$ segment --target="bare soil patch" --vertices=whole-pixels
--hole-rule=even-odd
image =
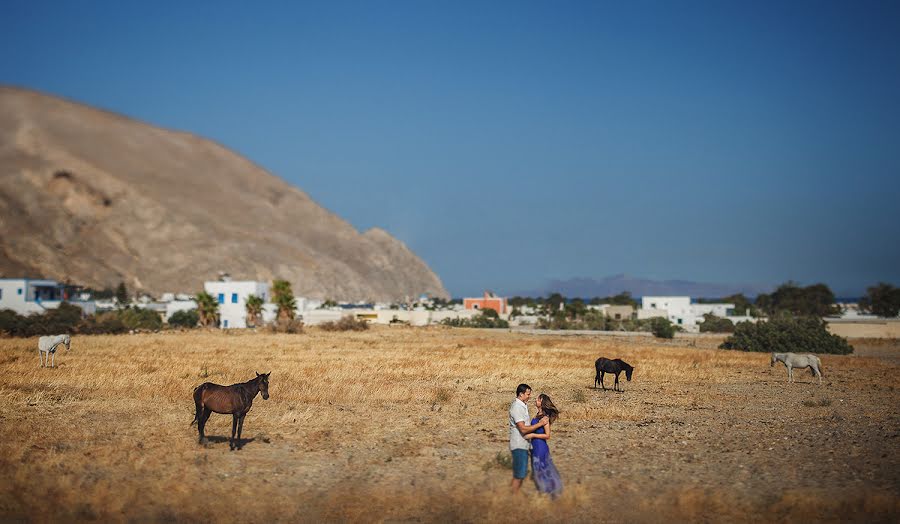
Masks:
[[[784,367],[769,368],[768,355],[716,350],[714,340],[534,336],[497,331],[436,328],[383,328],[360,333],[327,333],[312,329],[301,335],[224,332],[198,332],[74,337],[71,351],[57,356],[58,369],[39,369],[35,340],[0,338],[0,520],[67,521],[228,521],[514,521],[520,518],[574,521],[897,521],[900,514],[900,378],[896,345],[883,345],[848,356],[822,356],[825,378],[820,387],[808,373],[796,373],[799,382],[789,385]],[[520,381],[550,395],[563,412],[549,444],[566,488],[555,502],[535,494],[529,483],[519,499],[508,494],[506,410]],[[270,401],[257,398],[244,426],[245,449],[231,453],[223,437],[198,446],[190,391],[205,380],[227,384],[250,379],[254,371],[271,372]],[[592,389],[593,361],[598,357],[622,358],[637,367],[623,394]],[[206,429],[211,436],[228,437],[231,418],[214,414]]]

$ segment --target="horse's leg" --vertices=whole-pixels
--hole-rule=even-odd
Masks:
[[[237,413],[231,413],[231,440],[228,444],[228,447],[231,448],[231,451],[234,451],[234,437],[237,433]]]
[[[600,378],[600,382],[601,386],[604,391],[606,390],[604,382],[605,371],[601,371]]]
[[[242,446],[241,442],[242,428],[244,420],[246,413],[241,415],[238,422],[237,439],[237,450],[240,450]]]
[[[44,368],[43,353],[43,352],[39,350],[39,353],[40,367]]]
[[[51,366],[49,367],[54,368],[55,366],[55,352],[51,352]]]
[[[793,382],[793,373],[792,366],[787,365],[789,366],[787,366],[789,377],[789,382]]]
[[[205,425],[210,416],[212,411],[208,408],[204,407],[202,412],[200,416],[200,420],[198,421],[199,437],[199,443],[203,443],[205,439],[205,435],[204,433],[205,429]]]
[[[619,372],[615,374],[614,390],[616,391],[619,391],[619,376],[620,372]]]

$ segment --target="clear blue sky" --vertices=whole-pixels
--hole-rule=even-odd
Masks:
[[[436,271],[454,297],[488,288],[506,293],[539,288],[546,278],[601,277],[622,272],[639,277],[729,283],[827,282],[839,295],[856,294],[880,280],[900,282],[900,2],[490,2],[362,2],[282,3],[48,2],[5,1],[0,18],[0,83],[29,87],[217,140],[299,187],[361,230],[378,225],[402,240]]]

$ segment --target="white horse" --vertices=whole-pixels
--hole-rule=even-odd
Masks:
[[[818,378],[818,383],[821,384],[822,376],[822,367],[820,359],[816,355],[810,354],[778,353],[771,353],[771,366],[775,366],[776,362],[781,361],[786,367],[788,371],[789,382],[793,382],[793,369],[797,368],[801,369],[809,367],[812,375]]]
[[[55,355],[57,348],[60,344],[64,344],[67,352],[70,348],[71,339],[69,334],[62,334],[64,335],[46,336],[39,337],[39,357],[41,360],[41,367],[45,367],[45,353],[46,355],[46,363],[53,367],[55,366]]]

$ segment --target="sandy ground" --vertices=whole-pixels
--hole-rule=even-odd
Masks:
[[[784,367],[769,368],[768,356],[717,350],[714,337],[665,341],[632,338],[536,336],[486,330],[386,328],[358,334],[324,333],[310,329],[304,336],[239,333],[169,333],[153,335],[75,337],[72,351],[59,357],[57,370],[39,369],[34,339],[1,339],[0,349],[0,520],[57,521],[233,521],[516,521],[522,518],[573,521],[820,521],[897,522],[900,517],[900,395],[896,343],[863,342],[852,356],[822,356],[826,379],[819,386],[809,374],[796,372],[797,384],[787,384]],[[565,492],[557,501],[537,495],[529,482],[519,498],[508,494],[506,411],[519,381],[551,395],[563,413],[553,429],[551,451],[565,482]],[[208,427],[212,442],[198,446],[190,390],[201,382],[233,383],[251,378],[254,370],[272,372],[269,402],[258,398],[244,425],[245,449],[229,452],[230,417],[214,415]],[[593,362],[598,356],[621,357],[637,367],[623,394],[592,389]]]
[[[891,319],[887,320],[849,321],[832,321],[828,322],[828,330],[832,333],[843,337],[856,338],[871,338],[894,339],[900,338],[900,319]]]

